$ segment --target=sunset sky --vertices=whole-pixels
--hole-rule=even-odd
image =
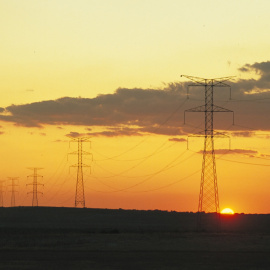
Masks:
[[[234,111],[235,123],[231,113],[214,114],[214,128],[231,136],[231,150],[229,150],[229,139],[217,138],[215,142],[220,209],[229,207],[238,213],[270,213],[269,195],[270,181],[270,40],[269,1],[233,0],[224,1],[214,0],[197,1],[193,0],[35,0],[0,0],[0,80],[1,98],[0,102],[1,180],[5,180],[4,187],[4,206],[10,206],[11,191],[9,177],[19,177],[17,183],[16,206],[30,206],[32,202],[31,192],[31,178],[26,177],[34,172],[27,168],[39,167],[40,181],[45,186],[38,189],[45,194],[39,197],[39,206],[74,206],[76,177],[76,169],[69,167],[77,162],[76,156],[67,154],[77,150],[77,146],[66,135],[74,137],[83,136],[91,137],[91,145],[85,142],[83,150],[93,153],[93,162],[89,156],[84,156],[84,163],[91,165],[91,172],[86,167],[84,171],[86,206],[96,208],[155,209],[197,212],[201,174],[203,139],[191,137],[187,148],[187,136],[200,132],[204,126],[204,113],[187,113],[184,125],[184,111],[204,103],[204,88],[190,88],[190,98],[186,96],[188,80],[179,76],[183,74],[206,78],[236,76],[231,82],[232,100],[227,88],[215,88],[215,104]]]

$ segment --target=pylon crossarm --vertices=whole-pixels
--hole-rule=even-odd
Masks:
[[[192,76],[186,75],[181,75],[181,77],[184,77],[196,83],[194,84],[189,84],[189,86],[205,86],[209,85],[216,86],[226,87],[230,87],[229,85],[225,84],[225,82],[230,80],[236,76],[233,76],[224,77],[209,79]]]
[[[213,79],[215,81],[220,84],[224,84],[225,87],[230,87],[230,85],[224,83],[224,82],[229,81],[236,77],[237,76],[230,76],[226,77],[222,77]],[[217,84],[214,85],[217,86]]]
[[[205,79],[198,77],[186,75],[181,75],[181,77],[184,77],[191,80],[192,81],[197,83],[201,85],[205,85]],[[197,86],[196,84],[195,86]]]
[[[40,183],[36,183],[36,185],[40,185],[44,186],[44,184]]]
[[[230,136],[225,133],[219,132],[214,131],[214,134],[212,134],[216,137],[225,138],[230,138]]]
[[[232,112],[233,114],[233,111],[219,106],[213,105],[213,110],[210,111],[217,112]]]
[[[205,112],[206,111],[205,107],[206,109],[205,105],[200,105],[202,106],[198,106],[184,111],[187,112]]]
[[[68,155],[78,155],[78,151],[76,151],[68,153]]]
[[[92,166],[82,163],[82,167],[90,167]]]
[[[87,152],[83,150],[81,151],[83,155],[92,155],[92,153]]]
[[[193,137],[205,137],[206,135],[205,136],[205,131],[202,131],[195,134],[192,134],[188,135],[188,138]]]

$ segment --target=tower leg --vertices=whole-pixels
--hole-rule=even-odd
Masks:
[[[211,224],[216,224],[218,230],[219,226],[219,201],[217,181],[216,167],[214,147],[214,143],[213,136],[209,135],[210,136],[205,136],[203,157],[201,179],[199,200],[197,226],[198,230],[203,229],[203,223],[205,223],[204,219],[205,215],[204,213],[213,213],[216,217],[213,218],[217,221]]]
[[[80,207],[84,208],[85,206],[84,186],[83,177],[82,168],[80,167],[78,167],[77,178],[76,188],[75,203],[75,207]]]
[[[84,208],[85,206],[84,186],[83,175],[83,169],[82,158],[83,152],[82,147],[83,139],[78,138],[78,158],[77,177],[76,188],[75,203],[75,207],[80,207]]]

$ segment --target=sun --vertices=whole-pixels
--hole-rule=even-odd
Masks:
[[[221,212],[221,214],[228,214],[233,215],[234,213],[234,211],[230,208],[224,208]]]

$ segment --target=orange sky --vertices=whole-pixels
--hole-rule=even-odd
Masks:
[[[92,145],[84,144],[84,150],[93,153],[93,161],[86,155],[83,163],[91,165],[91,175],[89,169],[84,170],[86,207],[197,211],[201,176],[203,140],[199,138],[189,138],[189,150],[186,142],[188,135],[202,131],[204,124],[204,113],[187,113],[184,126],[184,111],[204,104],[204,89],[191,88],[188,101],[186,94],[188,82],[179,75],[184,74],[210,78],[237,75],[231,82],[232,97],[230,101],[228,89],[215,89],[215,104],[234,111],[235,121],[233,126],[231,114],[215,114],[214,119],[214,128],[231,136],[231,151],[227,152],[229,140],[217,138],[215,142],[218,184],[221,209],[228,207],[239,213],[270,213],[269,198],[270,143],[269,105],[270,73],[269,1],[260,1],[260,6],[253,1],[221,1],[206,0],[203,4],[196,1],[163,0],[147,1],[107,1],[81,0],[77,1],[59,0],[53,1],[33,0],[19,1],[12,0],[0,2],[0,27],[2,39],[0,46],[1,101],[0,105],[1,177],[4,182],[4,206],[10,206],[11,196],[8,177],[19,177],[16,198],[16,205],[32,205],[31,186],[26,186],[32,179],[26,177],[34,173],[28,167],[41,167],[39,174],[43,176],[39,190],[45,194],[39,197],[39,206],[74,206],[76,177],[76,169],[69,167],[77,162],[76,156],[67,154],[78,149],[66,135],[91,137]]]

